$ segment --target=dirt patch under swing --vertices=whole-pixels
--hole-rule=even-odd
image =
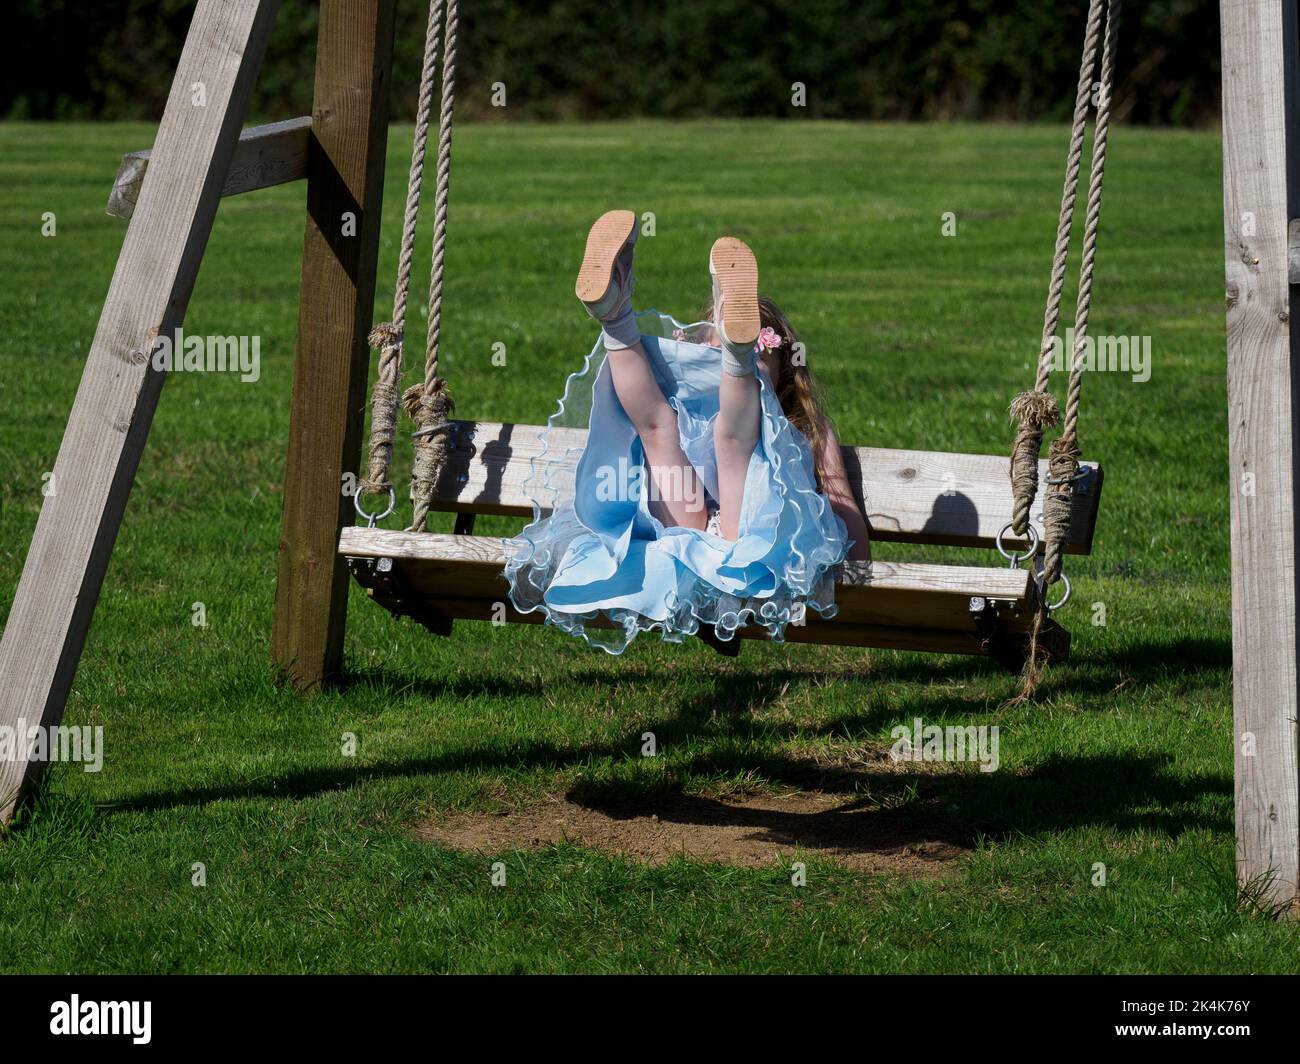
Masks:
[[[734,800],[682,795],[598,808],[562,797],[511,812],[445,814],[424,822],[417,829],[418,837],[452,849],[493,855],[516,849],[535,849],[564,842],[620,854],[655,866],[676,857],[747,867],[771,867],[810,855],[855,870],[912,877],[945,875],[956,859],[970,852],[970,846],[931,824],[919,823],[915,810],[894,810],[833,794],[798,792],[790,795],[763,795]]]

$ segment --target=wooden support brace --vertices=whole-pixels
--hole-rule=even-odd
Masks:
[[[307,159],[311,125],[310,116],[247,128],[240,135],[221,193],[223,197],[266,188],[304,178],[307,172]],[[108,200],[107,214],[128,220],[134,212],[152,154],[151,149],[128,153],[124,156]]]
[[[54,727],[61,718],[165,375],[152,367],[149,354],[157,337],[180,328],[280,0],[199,0],[161,122],[148,173],[122,247],[53,472],[54,491],[44,502],[0,646],[0,726],[22,729]],[[32,759],[32,745],[23,734],[19,758],[0,761],[0,823],[8,823],[20,796],[41,772],[45,763]],[[204,85],[206,102],[196,107],[193,85]]]

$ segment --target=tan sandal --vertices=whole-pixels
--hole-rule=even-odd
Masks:
[[[610,210],[598,218],[589,231],[584,255],[575,286],[575,294],[587,307],[594,317],[600,319],[616,307],[623,286],[615,283],[621,279],[615,275],[622,271],[627,281],[631,279],[631,253],[637,234],[635,212],[628,210]],[[623,266],[623,271],[616,270],[616,266]]]
[[[761,322],[758,298],[758,269],[755,254],[743,241],[733,237],[723,237],[715,241],[710,253],[709,264],[714,296],[714,324],[725,345],[738,355],[754,346],[760,333]]]

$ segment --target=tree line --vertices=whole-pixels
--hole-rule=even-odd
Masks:
[[[602,0],[460,0],[459,113],[470,119],[614,119],[634,116],[689,117],[763,116],[885,120],[1058,120],[1068,117],[1075,90],[1087,0],[628,0],[622,4]],[[160,116],[195,0],[119,0],[105,5],[78,0],[10,0],[10,40],[40,60],[8,63],[0,71],[0,116],[21,119],[156,119]],[[1218,12],[1215,0],[1152,0],[1125,6],[1120,32],[1114,112],[1123,121],[1160,125],[1204,125],[1217,120],[1219,96]],[[255,118],[286,117],[310,112],[317,5],[307,0],[284,0],[253,102]],[[398,0],[393,109],[398,120],[414,113],[426,10],[424,0]]]

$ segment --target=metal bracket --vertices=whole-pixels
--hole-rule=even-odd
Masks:
[[[1023,632],[1008,632],[1000,620],[1011,611],[1008,603],[977,596],[969,600],[969,609],[984,651],[994,660],[1013,673],[1018,673],[1023,669],[1028,649],[1028,635]],[[1049,618],[1043,618],[1039,629],[1038,645],[1050,661],[1063,661],[1069,657],[1070,635],[1068,630]]]
[[[999,627],[998,621],[999,611],[995,601],[981,596],[972,596],[969,601],[969,611],[983,645],[987,649],[998,633]]]
[[[453,619],[429,607],[420,593],[415,590],[388,557],[372,558],[350,558],[346,560],[350,571],[359,584],[366,588],[370,598],[394,615],[411,617],[433,634],[445,636],[451,635]]]

